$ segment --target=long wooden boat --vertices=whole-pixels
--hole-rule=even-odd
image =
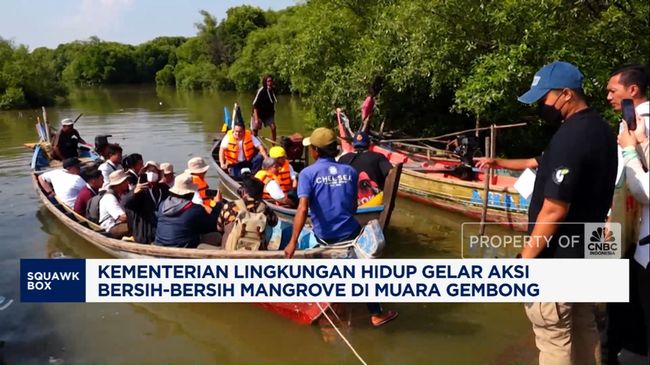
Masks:
[[[361,225],[366,225],[369,221],[377,219],[381,227],[384,231],[389,224],[395,202],[402,172],[402,163],[395,163],[393,168],[385,180],[383,204],[379,206],[359,208],[354,216]],[[226,135],[220,132],[214,139],[214,143],[211,149],[211,158],[212,164],[221,183],[221,188],[236,196],[240,183],[232,178],[229,174],[220,167],[219,160],[219,148],[221,139]],[[296,210],[268,202],[268,206],[276,213],[281,220],[292,221],[295,216]]]
[[[33,187],[41,203],[62,223],[69,229],[100,250],[114,257],[131,259],[144,258],[155,258],[242,259],[247,258],[261,259],[284,258],[283,250],[237,251],[228,251],[216,248],[210,249],[197,248],[193,249],[166,247],[114,239],[106,236],[100,227],[81,216],[75,214],[73,210],[55,199],[48,198],[38,183],[38,175],[59,166],[61,162],[50,164],[39,144],[35,144],[32,160],[32,179]],[[257,303],[256,305],[286,317],[299,324],[313,324],[322,316],[323,311],[334,310],[331,303]],[[349,256],[352,245],[347,245],[319,247],[299,250],[295,252],[294,258],[339,258]],[[87,157],[81,161],[89,161]],[[91,156],[93,151],[87,151]],[[383,240],[383,236],[376,238]]]
[[[485,171],[474,169],[474,179],[470,181],[465,181],[451,174],[450,170],[459,165],[459,161],[455,159],[434,156],[420,151],[411,152],[401,144],[381,143],[383,144],[371,144],[370,150],[383,154],[393,165],[402,164],[403,168],[401,177],[399,181],[399,195],[420,202],[465,215],[475,219],[481,219],[485,195],[485,183],[486,175]],[[523,231],[527,230],[527,211],[529,203],[514,187],[516,177],[503,174],[494,174],[489,182],[488,203],[486,219],[489,222],[496,222],[515,230]],[[339,134],[343,149],[347,152],[355,151],[350,141],[349,131],[344,124],[341,112],[337,110]]]

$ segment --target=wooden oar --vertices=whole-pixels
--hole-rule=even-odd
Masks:
[[[81,113],[77,116],[78,117],[74,119],[73,124],[74,125],[80,118],[81,117],[83,116],[83,113]]]

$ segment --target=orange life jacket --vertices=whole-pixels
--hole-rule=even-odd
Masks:
[[[265,186],[263,193],[263,199],[267,200],[272,199],[272,198],[266,189],[266,184],[271,180],[276,179],[278,178],[274,175],[270,173],[265,170],[260,170],[255,174],[255,178],[260,179],[258,180],[262,181]]]
[[[207,194],[208,185],[204,178],[200,178],[202,177],[196,175],[192,175],[192,182],[198,186],[198,192],[203,202],[203,206],[210,207],[210,202],[212,199]]]
[[[291,171],[289,162],[286,158],[283,166],[280,167],[276,176],[276,180],[280,186],[283,192],[287,193],[293,189],[293,185],[290,173]]]
[[[225,151],[225,158],[228,164],[232,165],[238,163],[239,147],[239,143],[235,139],[233,135],[233,131],[231,130],[227,133],[225,138],[228,138],[228,146]],[[249,161],[253,158],[255,151],[252,134],[249,130],[245,130],[245,135],[243,139],[243,143],[244,155],[245,160]]]

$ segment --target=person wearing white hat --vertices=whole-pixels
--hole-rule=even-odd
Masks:
[[[209,186],[205,178],[206,173],[209,168],[209,166],[202,157],[194,157],[188,161],[185,172],[191,175],[193,183],[197,186],[197,193],[200,198],[202,205],[211,208],[215,205],[213,198],[218,194],[216,190],[209,189]],[[195,202],[199,202],[196,199]]]
[[[99,203],[99,224],[111,237],[119,239],[125,236],[129,235],[129,228],[127,222],[127,216],[120,202],[122,196],[127,193],[129,188],[127,179],[128,175],[122,170],[113,171],[109,176],[108,188],[102,197]]]
[[[172,187],[174,182],[174,168],[172,164],[170,163],[165,162],[160,164],[161,175],[163,175],[159,177],[161,178],[160,182]]]
[[[193,176],[186,172],[175,177],[173,188],[169,188],[169,196],[160,204],[157,215],[158,220],[155,237],[154,245],[173,247],[195,248],[200,244],[200,235],[216,231],[216,221],[222,205],[220,201],[216,202],[214,209],[206,208],[192,202],[192,198],[198,187],[193,181]]]
[[[144,165],[140,172],[139,181],[135,186],[135,188],[126,194],[123,199],[123,205],[127,211],[128,221],[135,242],[148,244],[154,241],[157,224],[156,212],[159,206],[169,195],[169,187],[165,184],[159,182],[160,167],[156,161],[147,161]]]
[[[61,160],[73,157],[79,157],[77,148],[79,143],[84,144],[86,143],[80,136],[79,132],[74,127],[74,122],[71,118],[66,118],[61,121],[61,129],[56,135],[52,144],[55,157]]]

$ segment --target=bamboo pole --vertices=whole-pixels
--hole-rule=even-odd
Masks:
[[[488,127],[474,128],[452,133],[434,137],[413,138],[393,139],[381,140],[380,143],[387,142],[400,142],[430,141],[438,141],[444,138],[455,136],[470,132],[488,130],[492,128],[492,126]],[[494,125],[494,130],[510,128],[519,127],[527,125],[527,123],[519,123],[503,125]]]
[[[47,119],[47,115],[46,110],[44,106],[42,106],[42,111],[44,126],[47,142],[50,142],[51,137],[50,134],[49,127]]]
[[[482,236],[485,231],[485,224],[487,217],[487,213],[489,197],[489,187],[492,176],[493,167],[490,167],[487,172],[485,176],[484,187],[484,197],[483,206],[480,225],[479,230],[479,235]],[[489,127],[490,131],[490,136],[486,137],[485,148],[486,152],[489,156],[490,160],[494,158],[495,148],[495,140],[496,128],[494,124]]]

